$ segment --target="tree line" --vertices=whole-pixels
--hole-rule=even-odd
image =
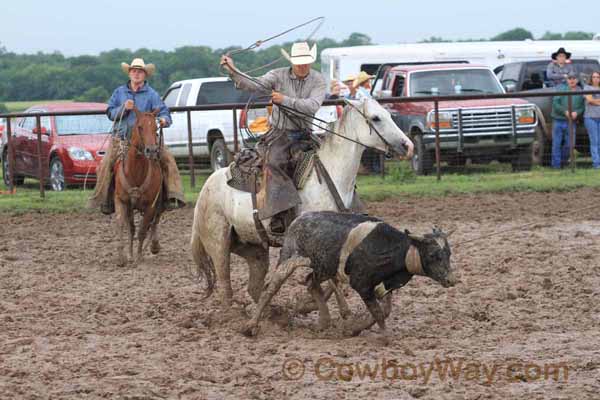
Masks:
[[[116,87],[124,83],[127,79],[120,69],[121,62],[130,62],[135,57],[141,57],[148,63],[154,63],[157,68],[149,82],[159,93],[163,93],[172,82],[184,79],[218,76],[222,75],[219,65],[221,55],[228,51],[236,50],[241,47],[230,47],[222,49],[212,49],[206,46],[184,46],[171,51],[153,50],[144,48],[133,51],[128,49],[115,49],[101,53],[96,56],[86,55],[67,57],[58,52],[30,54],[17,54],[0,47],[0,101],[45,100],[72,99],[80,101],[96,101],[105,102]],[[255,51],[246,52],[235,55],[236,65],[243,71],[255,69],[281,58],[281,47],[289,49],[292,43],[271,46]],[[319,52],[327,48],[352,46],[373,44],[367,34],[353,33],[346,39],[339,41],[326,38],[316,41]],[[268,68],[288,65],[286,61],[282,59]],[[257,70],[254,74],[264,74],[265,70]],[[315,69],[320,69],[318,62]]]
[[[72,99],[80,101],[95,101],[104,102],[109,98],[112,91],[126,80],[120,69],[120,62],[129,62],[135,57],[142,57],[145,61],[156,64],[157,70],[150,83],[159,93],[163,93],[172,82],[183,79],[209,77],[221,75],[219,61],[221,54],[241,47],[230,47],[222,49],[212,49],[206,46],[184,46],[171,51],[155,50],[143,48],[134,51],[127,49],[115,49],[101,53],[97,56],[85,55],[66,57],[59,52],[30,54],[17,54],[0,47],[0,101],[47,100]],[[281,58],[280,48],[290,48],[292,42],[270,46],[260,50],[241,53],[235,56],[236,65],[243,71],[256,69]],[[324,38],[317,41],[319,53],[326,48],[365,45],[373,44],[370,37],[362,33],[353,33],[347,38],[340,41]],[[459,41],[512,40],[534,39],[532,33],[523,28],[516,28],[487,39],[463,39]],[[594,34],[586,32],[568,32],[564,34],[546,32],[539,40],[566,40],[591,39]],[[444,42],[451,41],[434,36],[421,42]],[[285,59],[268,68],[286,65]],[[253,72],[256,76],[266,70]],[[320,69],[319,62],[313,67]]]

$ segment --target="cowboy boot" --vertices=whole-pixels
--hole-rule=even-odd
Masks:
[[[107,194],[102,203],[100,207],[101,212],[106,215],[110,215],[115,212],[114,195],[114,191],[115,183],[114,176],[115,175],[111,174],[110,182],[111,182],[107,191]]]

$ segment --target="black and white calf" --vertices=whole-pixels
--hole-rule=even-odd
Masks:
[[[324,211],[303,214],[294,221],[286,234],[277,267],[270,273],[267,286],[261,295],[254,316],[246,325],[243,332],[248,335],[255,335],[263,311],[288,277],[299,267],[309,267],[313,271],[305,278],[308,288],[319,308],[319,326],[326,329],[330,321],[329,313],[320,284],[328,279],[338,283],[348,282],[364,301],[373,318],[363,323],[353,323],[351,330],[355,336],[376,322],[385,333],[385,318],[390,314],[391,298],[387,293],[403,286],[415,275],[427,276],[447,287],[457,283],[450,264],[451,253],[446,234],[434,228],[433,233],[420,236],[398,230],[376,218],[353,214],[346,214]],[[380,306],[378,299],[384,302],[384,311]],[[336,294],[341,293],[338,287]]]

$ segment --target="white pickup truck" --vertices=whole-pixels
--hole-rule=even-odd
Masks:
[[[210,161],[210,166],[214,170],[227,166],[231,161],[234,150],[234,138],[233,115],[231,110],[213,110],[209,111],[191,111],[192,142],[194,159],[198,161]],[[172,84],[163,97],[165,103],[169,108],[178,106],[212,105],[230,103],[244,103],[248,101],[250,94],[235,88],[234,83],[226,77],[215,77],[211,78],[192,79],[179,81]],[[187,112],[171,112],[173,123],[169,128],[164,128],[164,141],[178,161],[187,161],[189,153],[188,146]],[[251,124],[255,118],[267,116],[266,109],[250,109],[247,114],[242,110],[237,111],[237,121],[242,128],[247,124]],[[243,145],[242,136],[243,130],[238,126],[238,137],[240,149]],[[257,135],[265,132],[253,132]]]

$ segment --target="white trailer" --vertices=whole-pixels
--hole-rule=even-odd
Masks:
[[[322,51],[321,56],[321,67],[323,74],[328,82],[333,79],[340,80],[351,74],[355,74],[362,70],[373,74],[382,63],[422,63],[460,61],[487,65],[493,69],[510,62],[534,60],[551,60],[551,54],[561,47],[572,53],[574,58],[600,60],[600,35],[595,35],[593,40],[582,40],[536,41],[532,40],[495,42],[458,42],[424,43],[360,46],[340,48],[329,48]]]

